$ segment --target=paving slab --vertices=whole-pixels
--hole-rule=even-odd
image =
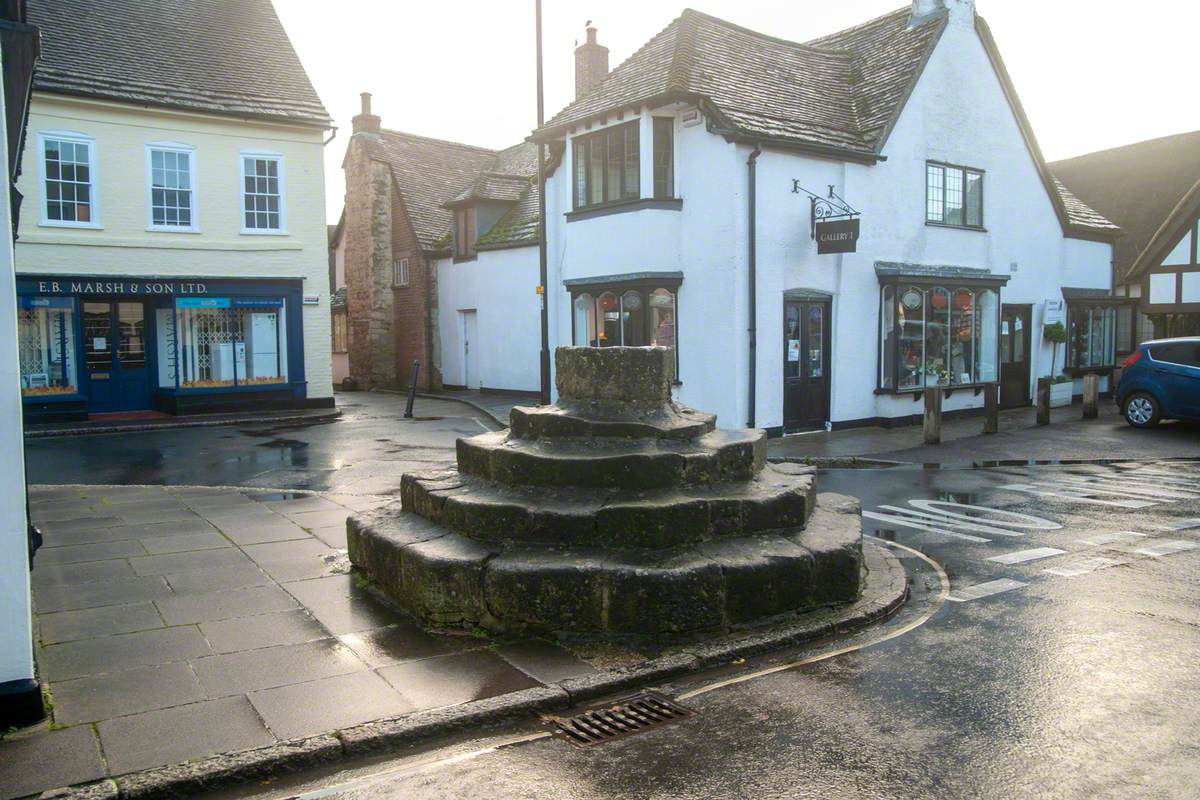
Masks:
[[[122,517],[113,515],[95,515],[83,513],[78,517],[72,519],[38,522],[38,527],[45,534],[54,534],[60,532],[78,530],[82,528],[97,528],[114,527],[127,524]]]
[[[209,697],[219,697],[315,680],[336,675],[365,670],[367,666],[347,648],[335,639],[328,638],[305,643],[265,648],[211,656],[191,661],[193,668]]]
[[[338,636],[339,640],[373,668],[470,650],[487,646],[488,640],[460,635],[440,635],[428,632],[408,622],[399,622],[391,626]]]
[[[243,546],[244,552],[266,572],[278,581],[283,582],[317,578],[329,574],[341,554],[318,540],[306,534],[304,539]]]
[[[383,603],[366,594],[309,601],[303,601],[305,606],[315,618],[333,634],[338,635],[353,633],[384,627],[399,622],[402,618],[400,614]]]
[[[267,585],[240,588],[168,598],[154,602],[165,621],[171,625],[177,625],[226,619],[289,609],[298,607],[296,601],[279,587]]]
[[[34,604],[37,612],[42,614],[63,611],[156,600],[172,596],[172,590],[161,576],[139,576],[119,578],[76,585],[54,584],[35,586],[33,592]]]
[[[244,559],[241,563],[168,573],[162,577],[179,596],[205,593],[213,591],[272,584],[272,580],[249,559]]]
[[[195,552],[147,556],[130,559],[130,564],[137,575],[164,575],[189,571],[199,569],[252,563],[246,555],[234,548],[221,549]]]
[[[308,530],[339,525],[345,527],[346,519],[357,512],[340,506],[328,509],[287,514],[290,520]]]
[[[179,626],[68,642],[41,647],[38,652],[38,663],[44,676],[52,682],[157,664],[162,664],[209,655],[214,651],[196,626]]]
[[[140,543],[148,554],[163,554],[232,547],[233,543],[216,530],[205,532],[188,533],[176,535],[168,535],[139,539]]]
[[[146,602],[51,613],[38,615],[40,638],[44,644],[48,644],[118,634],[163,627],[163,622],[153,604]]]
[[[103,720],[155,709],[181,705],[202,700],[205,696],[196,678],[186,661],[137,668],[51,683],[55,721],[61,724],[73,724]]]
[[[342,524],[316,528],[311,529],[311,534],[318,539],[330,547],[343,550],[347,548],[347,530],[344,521]]]
[[[232,541],[239,545],[252,545],[269,542],[277,542],[298,539],[306,539],[311,538],[306,530],[284,517],[273,514],[269,517],[255,516],[249,518],[229,519],[207,517],[209,521],[218,528]]]
[[[128,561],[121,559],[73,564],[51,565],[43,564],[39,555],[35,555],[31,579],[34,586],[62,585],[81,585],[87,583],[129,577],[135,574]]]
[[[42,729],[4,738],[0,746],[0,800],[9,800],[53,788],[97,780],[105,776],[105,769],[96,735],[91,726],[78,726],[57,730]]]
[[[535,687],[541,685],[537,681],[518,670],[496,654],[486,650],[482,650],[404,663],[381,668],[378,673],[419,709],[428,709],[458,704]]]
[[[241,695],[128,716],[99,723],[97,728],[111,774],[118,775],[138,770],[192,760],[219,753],[265,746],[275,741],[247,699]]]
[[[137,540],[128,540],[65,546],[54,546],[52,536],[46,538],[46,546],[38,552],[36,558],[41,564],[50,565],[67,564],[98,561],[135,556],[145,555],[146,551]]]
[[[544,640],[527,640],[499,646],[496,651],[501,657],[527,675],[545,684],[556,683],[561,680],[595,674],[597,670],[589,664],[579,659],[557,645]]]
[[[396,716],[413,711],[415,707],[380,676],[372,672],[358,672],[305,683],[254,692],[249,695],[250,701],[274,734],[281,739],[297,738],[326,732],[381,718]]]
[[[200,630],[216,653],[228,653],[289,644],[296,644],[326,638],[330,635],[319,623],[303,609],[200,623]]]

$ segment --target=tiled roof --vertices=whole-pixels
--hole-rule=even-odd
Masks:
[[[453,213],[442,206],[474,181],[482,170],[494,163],[497,153],[493,150],[384,129],[380,134],[355,134],[364,138],[371,156],[389,165],[400,191],[416,235],[424,250],[440,249],[451,228]]]
[[[1070,224],[1076,226],[1102,231],[1117,232],[1122,229],[1090,207],[1070,191],[1059,178],[1053,177],[1054,184],[1062,201]]]
[[[526,189],[518,204],[508,211],[487,233],[480,237],[477,244],[479,249],[497,249],[516,246],[537,245],[539,230],[539,207],[536,177],[526,180]]]
[[[1160,229],[1200,179],[1200,130],[1142,142],[1088,154],[1052,163],[1048,166],[1058,179],[1076,196],[1119,226],[1124,235],[1115,244],[1115,263],[1118,281],[1131,274],[1142,254],[1150,248]]]
[[[84,96],[210,113],[263,118],[329,127],[333,122],[314,89],[269,0],[27,0],[28,21],[42,29],[42,51],[34,81],[35,91]]]
[[[946,22],[944,13],[909,28],[910,8],[905,8],[859,26],[803,44],[767,36],[689,9],[608,75],[599,86],[561,111],[540,130],[548,136],[612,111],[674,98],[702,103],[720,128],[735,134],[828,149],[869,158],[879,150]]]

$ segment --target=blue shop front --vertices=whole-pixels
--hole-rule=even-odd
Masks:
[[[21,388],[26,422],[78,421],[99,414],[136,414],[153,411],[180,414],[303,406],[306,398],[302,318],[302,281],[296,280],[17,275],[18,337]]]

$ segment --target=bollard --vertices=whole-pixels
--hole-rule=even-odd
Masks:
[[[924,392],[925,407],[924,412],[924,444],[929,445],[940,444],[941,435],[941,423],[942,391],[937,388],[926,388]]]
[[[983,434],[995,434],[998,432],[999,394],[999,384],[990,384],[984,386],[983,390],[985,399],[984,408],[985,412],[983,430]]]
[[[1038,378],[1036,402],[1037,408],[1037,425],[1046,425],[1050,424],[1050,401],[1051,379],[1047,377],[1045,378]]]
[[[1095,374],[1086,374],[1083,379],[1083,405],[1082,414],[1084,419],[1096,419],[1099,414],[1099,375]]]
[[[413,408],[415,397],[420,366],[420,362],[415,360],[413,366],[409,390],[404,418],[409,419],[413,418]]]

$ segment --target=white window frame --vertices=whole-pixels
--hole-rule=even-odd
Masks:
[[[275,151],[246,149],[239,152],[239,197],[238,208],[240,233],[244,235],[288,235],[285,162],[283,154]],[[245,177],[246,179],[245,162],[246,158],[274,160],[277,164],[279,187],[279,229],[270,229],[248,228],[245,223]]]
[[[99,183],[98,151],[95,137],[78,131],[62,130],[46,130],[38,132],[37,172],[41,196],[39,225],[46,227],[102,229]],[[47,140],[65,141],[74,144],[83,144],[88,148],[89,170],[89,189],[92,219],[87,222],[60,220],[53,220],[49,218],[45,151]]]
[[[199,210],[199,193],[196,146],[175,142],[161,141],[145,143],[145,163],[146,169],[145,178],[147,205],[147,231],[159,232],[200,233]],[[180,153],[188,155],[190,168],[191,222],[190,226],[174,225],[156,225],[153,216],[153,186],[152,153],[155,151]]]
[[[406,287],[410,285],[410,274],[409,257],[405,257],[393,260],[393,287]]]

